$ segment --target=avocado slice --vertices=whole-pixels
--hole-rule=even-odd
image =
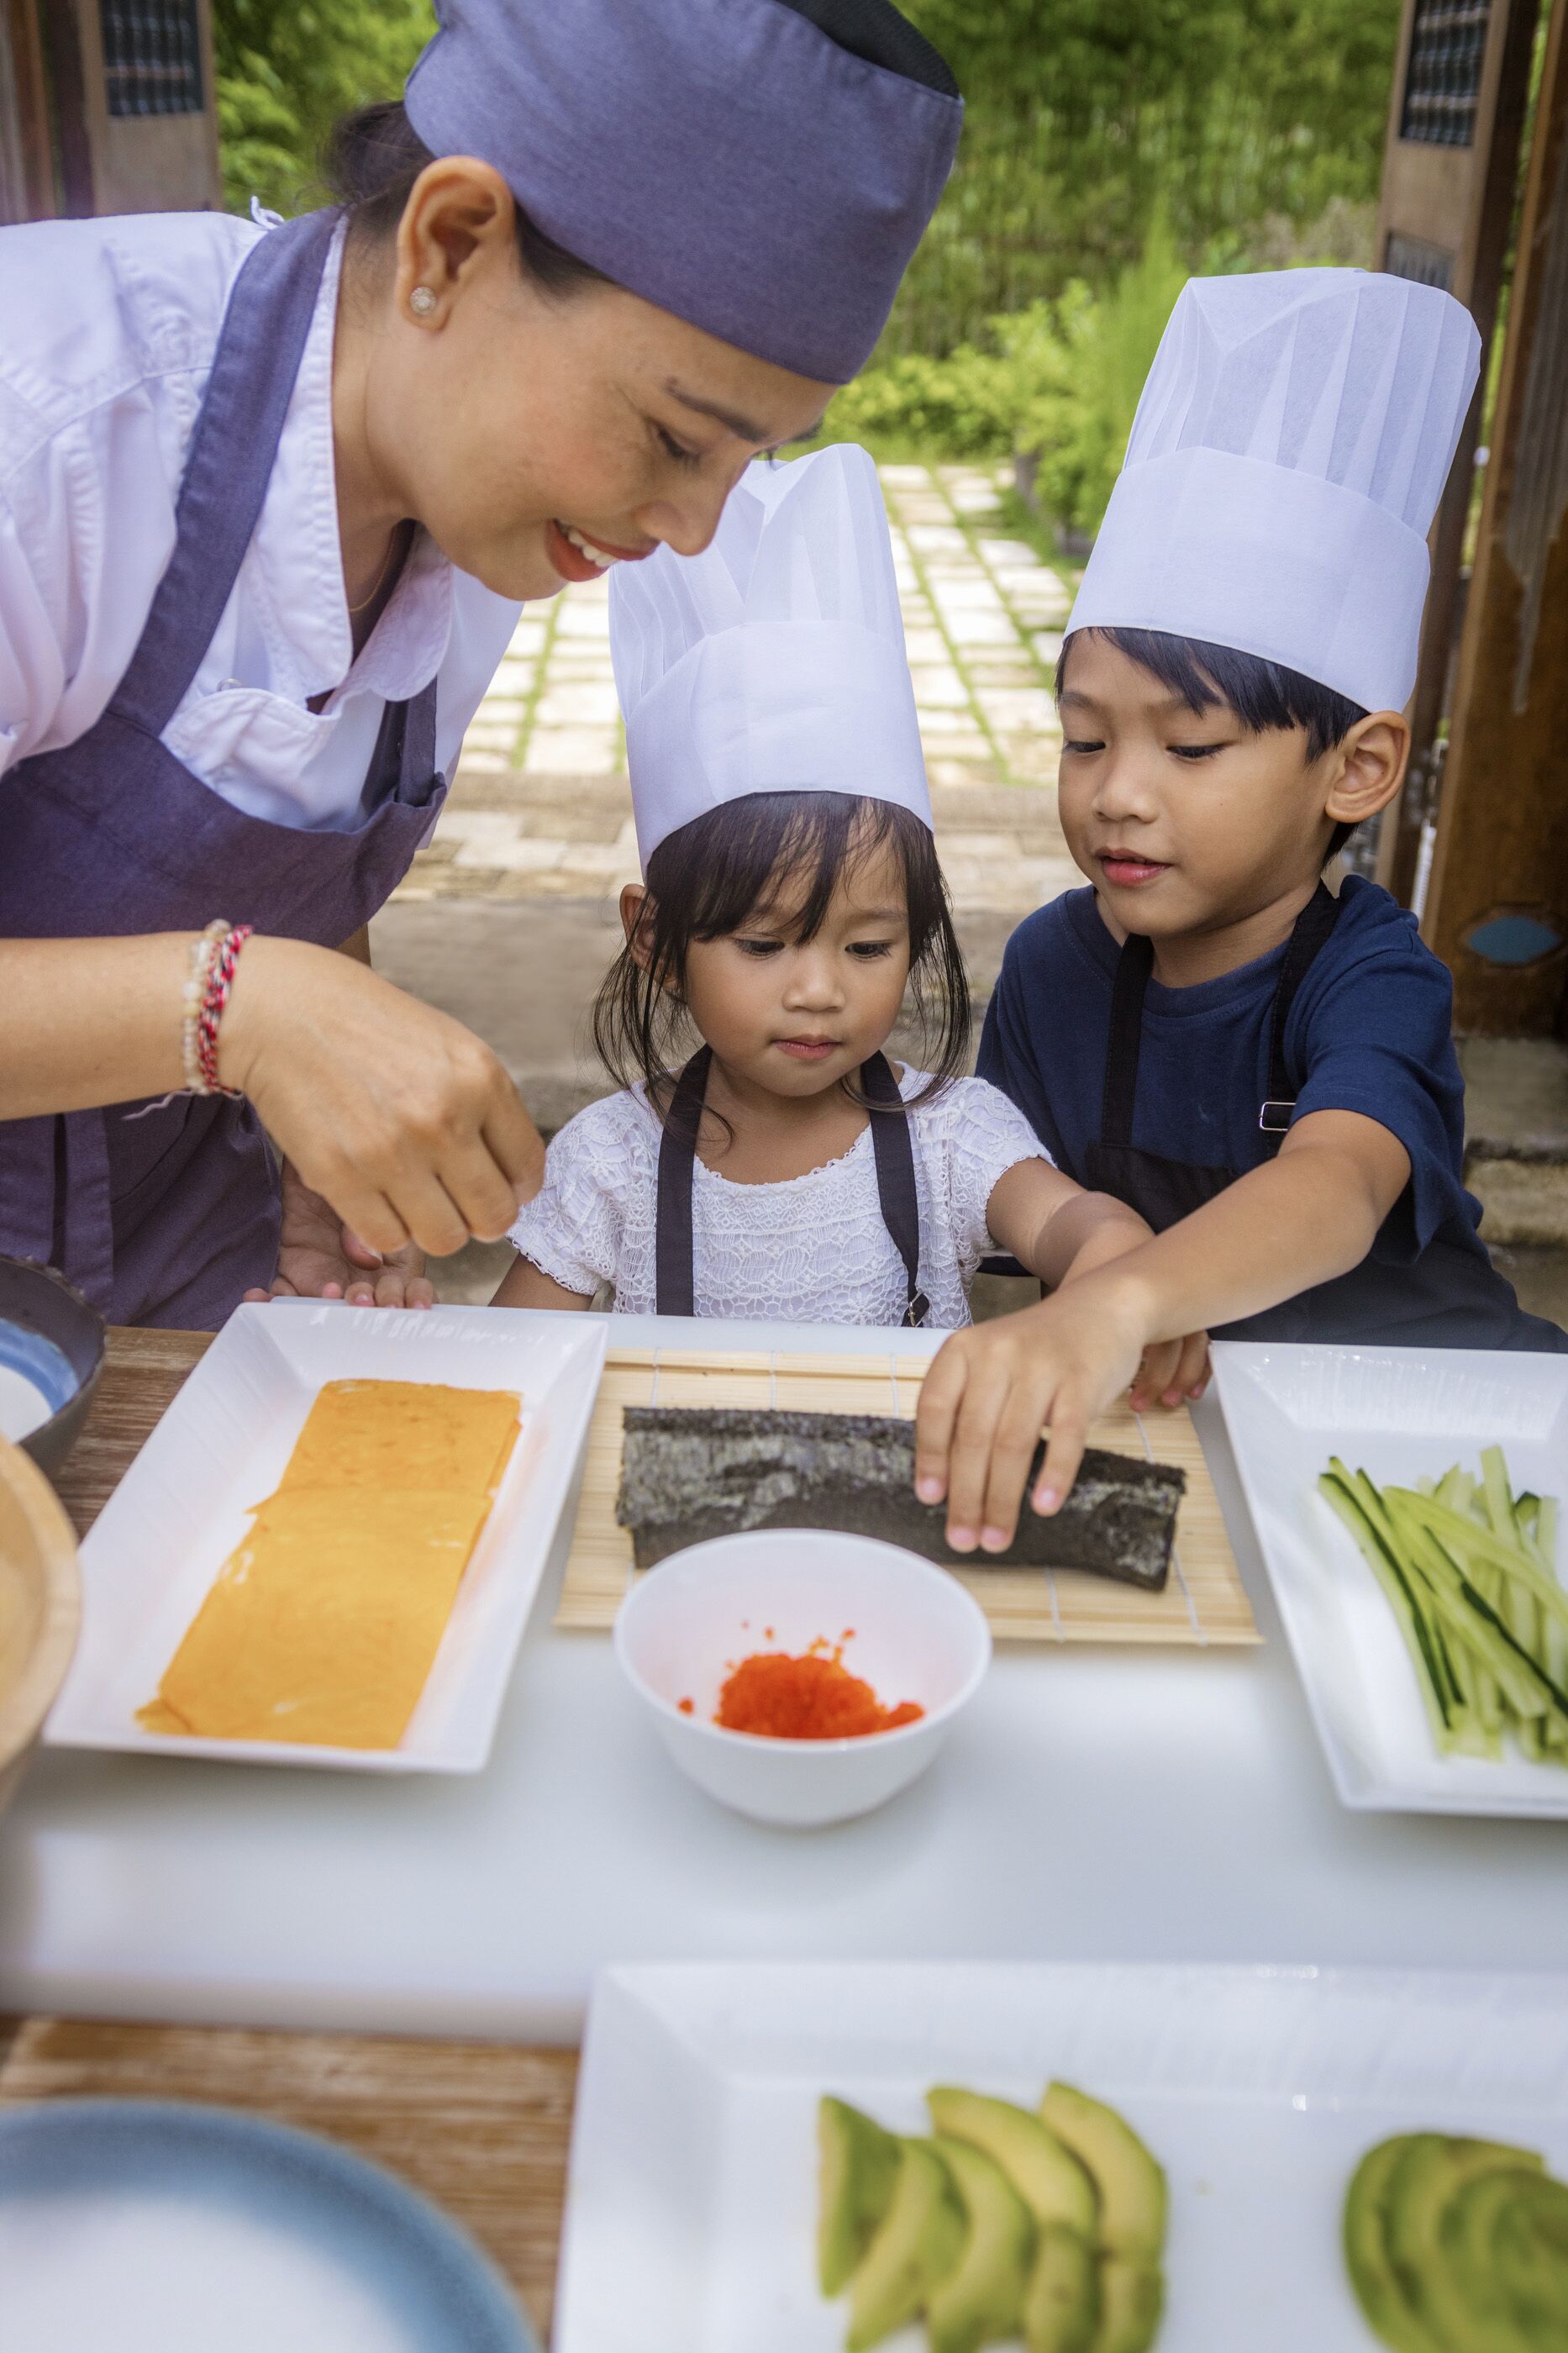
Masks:
[[[910,2138],[900,2141],[900,2161],[892,2200],[851,2280],[847,2353],[864,2353],[921,2312],[932,2289],[953,2269],[963,2253],[968,2225],[945,2166],[931,2143]]]
[[[1343,2220],[1343,2248],[1352,2284],[1369,2326],[1396,2353],[1446,2353],[1438,2342],[1413,2315],[1394,2269],[1387,2243],[1387,2201],[1390,2179],[1416,2136],[1398,2135],[1373,2147],[1360,2161],[1347,2191]]]
[[[1098,2200],[1094,2185],[1080,2161],[1036,2115],[1009,2102],[957,2087],[938,2087],[928,2093],[928,2105],[938,2133],[972,2143],[1002,2168],[1038,2225],[1063,2222],[1092,2244],[1096,2237]]]
[[[836,2097],[825,2096],[819,2103],[820,2197],[818,2235],[818,2264],[822,2294],[829,2298],[837,2295],[853,2274],[892,2201],[901,2160],[899,2140],[867,2115]]]
[[[1159,2265],[1115,2255],[1102,2256],[1099,2265],[1100,2318],[1089,2353],[1148,2353],[1155,2339],[1163,2313],[1163,2279]]]
[[[1167,2219],[1166,2176],[1143,2142],[1118,2112],[1064,2083],[1052,2082],[1042,2099],[1039,2113],[1044,2123],[1077,2156],[1092,2179],[1099,2195],[1098,2242],[1104,2252],[1157,2265],[1163,2250]]]
[[[1026,2353],[1089,2353],[1094,2343],[1100,2315],[1100,2282],[1093,2250],[1087,2240],[1065,2224],[1052,2223],[1042,2229],[1023,2307],[1022,2323]]]
[[[1447,2211],[1464,2189],[1491,2173],[1521,2169],[1541,2173],[1542,2158],[1531,2152],[1487,2141],[1430,2134],[1413,2135],[1388,2175],[1385,2199],[1386,2244],[1394,2280],[1405,2307],[1446,2353],[1480,2353],[1485,2340],[1475,2336],[1475,2319],[1444,2259],[1442,2226]]]
[[[1494,2242],[1498,2262],[1505,2274],[1513,2309],[1538,2333],[1534,2341],[1543,2347],[1568,2345],[1568,2186],[1550,2178],[1532,2177],[1500,2215]]]
[[[1512,2292],[1512,2269],[1500,2236],[1503,2219],[1540,2179],[1529,2169],[1503,2168],[1471,2181],[1449,2202],[1440,2220],[1440,2269],[1429,2284],[1429,2297],[1440,2308],[1445,2337],[1461,2353],[1532,2353],[1538,2339],[1532,2321],[1524,2318]]]
[[[1035,2227],[1026,2206],[1001,2168],[980,2150],[961,2140],[938,2138],[934,2146],[947,2167],[967,2217],[968,2233],[958,2264],[932,2291],[927,2306],[927,2330],[931,2353],[974,2353],[982,2346],[1017,2335],[1035,2245]]]

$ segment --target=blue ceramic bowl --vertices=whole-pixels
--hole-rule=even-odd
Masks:
[[[38,2103],[0,2114],[0,2251],[9,2250],[7,2291],[23,2314],[41,2314],[51,2348],[68,2332],[73,2353],[116,2344],[157,2345],[171,2353],[208,2353],[226,2337],[253,2347],[260,2327],[281,2353],[331,2340],[335,2353],[395,2346],[407,2353],[539,2353],[538,2343],[501,2276],[468,2238],[408,2186],[335,2144],[251,2115],[177,2103],[89,2099]],[[230,2337],[221,2314],[245,2315]]]
[[[105,1320],[87,1300],[54,1269],[37,1262],[0,1255],[0,1363],[34,1382],[53,1408],[50,1418],[19,1442],[47,1474],[57,1470],[79,1435],[102,1365],[106,1335]]]

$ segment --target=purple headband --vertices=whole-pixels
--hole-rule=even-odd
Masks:
[[[962,100],[848,52],[786,0],[437,0],[441,28],[415,68],[405,92],[409,121],[435,154],[472,153],[494,165],[545,235],[622,286],[742,350],[815,380],[847,383],[868,358],[952,167],[963,115]]]

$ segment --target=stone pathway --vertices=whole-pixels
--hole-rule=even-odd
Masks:
[[[1028,543],[1001,535],[998,476],[978,467],[904,465],[882,469],[920,723],[936,807],[939,842],[956,903],[1016,917],[1074,880],[1055,821],[1054,777],[1060,740],[1049,685],[1071,591]],[[609,898],[637,871],[609,647],[607,583],[590,583],[527,611],[467,738],[453,789],[435,838],[396,897],[405,903],[435,899]]]

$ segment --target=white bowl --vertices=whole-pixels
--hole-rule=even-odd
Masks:
[[[925,1769],[982,1683],[992,1651],[984,1611],[953,1576],[900,1547],[864,1538],[817,1531],[768,1531],[718,1538],[671,1556],[641,1579],[621,1608],[615,1630],[616,1655],[672,1758],[704,1791],[733,1810],[771,1824],[805,1828],[846,1820],[880,1806]],[[730,1665],[754,1651],[777,1649],[798,1654],[821,1637],[836,1644],[846,1637],[844,1664],[870,1683],[886,1707],[911,1699],[926,1710],[921,1719],[886,1733],[824,1742],[732,1733],[711,1721]]]

